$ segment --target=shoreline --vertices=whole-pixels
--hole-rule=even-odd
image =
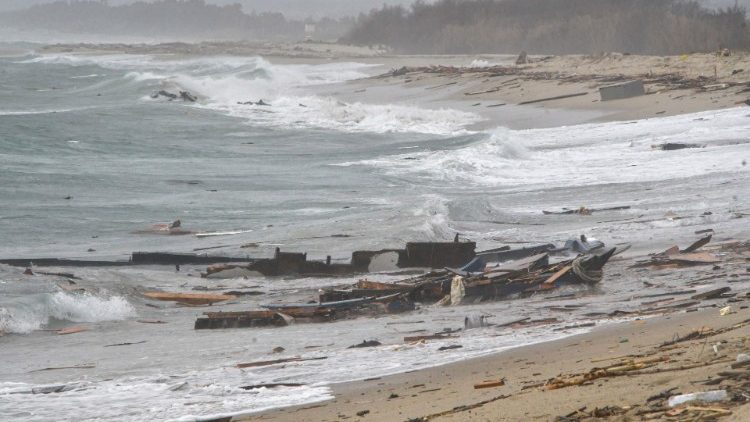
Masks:
[[[744,106],[750,95],[750,53],[734,52],[730,56],[702,53],[673,56],[643,56],[612,53],[593,55],[530,56],[527,63],[516,65],[516,55],[490,54],[462,55],[392,55],[378,49],[318,42],[278,43],[248,42],[218,42],[188,43],[176,42],[157,44],[62,44],[42,46],[37,52],[43,54],[149,54],[163,57],[238,56],[259,56],[279,64],[317,64],[353,61],[375,65],[367,78],[350,81],[342,85],[319,87],[318,92],[346,101],[377,104],[398,102],[436,108],[455,109],[478,114],[485,120],[468,128],[478,131],[503,125],[511,129],[528,129],[663,117]],[[597,89],[624,80],[644,80],[645,95],[602,102]]]
[[[307,405],[271,410],[237,419],[266,421],[311,420],[329,421],[346,419],[423,421],[430,420],[549,420],[569,414],[585,406],[591,411],[595,407],[616,406],[626,409],[624,413],[644,410],[648,398],[671,388],[676,388],[683,393],[719,389],[690,383],[708,378],[728,368],[738,352],[746,352],[744,337],[750,334],[748,301],[735,304],[739,312],[721,317],[718,307],[690,313],[673,314],[616,323],[561,339],[519,347],[486,356],[416,371],[367,380],[331,385],[334,400]],[[576,386],[548,391],[536,386],[559,375],[580,373],[629,359],[641,360],[655,356],[668,356],[668,360],[657,365],[663,372],[603,379]],[[679,343],[679,347],[659,349],[659,345],[696,330],[727,329],[738,323],[738,328],[701,339]],[[504,379],[505,385],[496,388],[474,389],[474,384],[487,380]],[[735,413],[750,415],[750,405],[733,404]],[[728,341],[715,354],[712,345],[721,341]],[[670,372],[670,368],[691,366],[697,364],[702,366]],[[356,412],[369,412],[359,418]]]
[[[530,64],[517,65],[504,62],[488,63],[483,67],[460,67],[433,56],[433,66],[411,65],[410,58],[403,58],[404,66],[370,78],[349,82],[354,89],[343,96],[347,101],[378,102],[393,92],[398,100],[440,108],[451,108],[480,115],[484,121],[469,128],[480,130],[500,126],[518,130],[665,117],[746,106],[749,97],[750,71],[746,74],[744,68],[750,69],[750,55],[740,53],[730,57],[718,57],[707,53],[676,57],[626,56],[621,55],[589,56],[558,56],[534,59]],[[607,101],[600,100],[599,88],[630,80],[643,80],[645,95]]]

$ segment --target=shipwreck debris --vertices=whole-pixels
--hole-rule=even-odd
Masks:
[[[287,363],[307,361],[322,360],[327,359],[327,357],[319,357],[303,358],[298,356],[296,357],[287,358],[272,360],[251,362],[249,363],[241,363],[234,366],[241,369],[274,365],[278,364]]]
[[[678,268],[703,265],[714,265],[723,261],[715,255],[709,252],[698,252],[698,250],[710,242],[712,235],[709,235],[702,238],[683,250],[680,250],[678,246],[674,246],[660,253],[653,255],[650,260],[636,262],[631,268],[646,267],[650,267],[655,269]]]
[[[149,291],[151,292],[144,292],[143,295],[148,298],[163,301],[173,301],[181,304],[192,305],[208,305],[219,302],[236,299],[236,296],[220,294],[181,293]]]

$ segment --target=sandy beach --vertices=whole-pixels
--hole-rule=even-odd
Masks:
[[[400,64],[394,57],[389,67],[401,70],[367,81],[354,82],[358,90],[347,99],[367,101],[373,93],[388,87],[410,93],[411,98],[421,98],[434,106],[455,108],[480,114],[486,120],[478,129],[500,124],[513,129],[524,129],[592,122],[621,121],[668,116],[743,106],[748,98],[747,90],[750,79],[744,69],[750,68],[750,58],[745,52],[727,57],[710,54],[696,54],[668,57],[620,55],[536,57],[529,64],[514,65],[515,58],[504,56],[453,57],[443,60],[439,57],[402,58]],[[643,80],[646,95],[610,101],[601,101],[599,88],[629,80]],[[519,109],[525,102],[530,105]]]
[[[293,128],[320,136],[300,153],[297,144],[277,144],[271,129],[252,138],[233,126],[226,133],[232,156],[245,151],[254,159],[284,148],[306,160],[330,155],[329,151],[314,152],[315,144],[334,137],[314,124],[297,126],[305,112],[336,129],[376,143],[371,126],[359,126],[373,113],[385,121],[408,111],[416,116],[403,131],[395,124],[378,126],[377,137],[393,136],[394,140],[368,156],[347,156],[317,165],[326,171],[322,193],[342,169],[350,169],[378,189],[405,194],[390,201],[369,198],[353,205],[349,197],[372,188],[369,184],[346,189],[347,200],[333,205],[303,204],[297,218],[306,222],[319,213],[332,226],[307,224],[290,238],[282,223],[269,224],[270,216],[226,243],[190,245],[223,253],[250,253],[241,244],[308,252],[324,258],[334,244],[334,260],[362,244],[391,247],[377,243],[397,231],[410,242],[414,227],[399,228],[400,222],[417,217],[432,231],[424,236],[444,240],[458,232],[482,233],[481,247],[563,241],[586,232],[625,250],[605,268],[602,290],[556,298],[471,304],[471,311],[490,306],[498,317],[476,337],[461,331],[448,344],[455,352],[477,338],[523,338],[522,329],[549,328],[558,340],[511,348],[498,353],[439,366],[358,381],[311,386],[331,389],[332,400],[215,420],[304,421],[458,421],[715,420],[748,420],[750,409],[742,389],[750,378],[749,366],[732,367],[740,353],[750,353],[750,255],[747,205],[733,192],[742,190],[744,157],[709,157],[703,178],[695,177],[689,164],[705,156],[650,156],[663,142],[682,142],[670,129],[652,138],[648,126],[638,129],[638,145],[627,159],[607,156],[606,160],[641,178],[598,180],[617,170],[579,174],[605,141],[609,131],[626,131],[626,126],[595,126],[604,122],[627,122],[744,106],[750,95],[750,54],[695,54],[668,57],[621,55],[531,57],[528,63],[516,65],[516,55],[395,56],[378,49],[319,43],[261,44],[241,43],[164,44],[54,45],[38,49],[43,56],[154,55],[155,63],[106,62],[95,73],[70,76],[71,82],[107,76],[115,68],[123,72],[124,87],[146,81],[138,105],[166,106],[148,95],[152,88],[186,89],[216,88],[214,99],[199,91],[201,108],[212,104],[222,113],[276,130]],[[201,310],[141,306],[140,312],[178,324],[170,333],[180,342],[189,332],[194,343],[173,343],[191,358],[216,370],[216,378],[230,385],[300,380],[316,367],[278,375],[284,364],[259,373],[265,379],[248,381],[235,363],[276,358],[272,345],[290,356],[314,353],[335,343],[321,340],[326,328],[295,325],[277,337],[263,330],[259,343],[251,330],[213,330],[215,350],[207,359],[188,352],[207,343],[190,325]],[[190,78],[168,68],[157,79],[149,69],[160,59],[180,61],[192,72],[190,58],[263,57],[251,73],[241,66],[238,75],[272,73],[265,62],[275,65],[368,64],[355,70],[369,76],[338,80],[326,73],[332,83],[311,83],[287,100],[284,96],[300,87],[284,78],[293,71],[285,67],[280,82],[271,105],[253,103],[264,98],[238,98],[234,72],[220,85],[211,72]],[[341,287],[341,279],[314,280],[258,278],[256,287],[268,287],[268,297],[244,298],[232,311],[271,302],[313,300],[323,288]],[[401,369],[399,346],[410,346],[409,365],[425,367],[442,351],[425,339],[423,365],[412,362],[417,346],[384,320],[361,318],[331,326],[349,336],[370,335],[367,324],[376,320],[392,366]],[[495,147],[492,130],[510,129],[521,139],[528,129],[558,128],[591,123],[591,145],[575,145],[571,132],[534,132],[539,144],[522,145],[517,156]],[[709,232],[715,237],[704,249],[711,259],[695,265],[651,265],[650,260],[674,244],[685,246]],[[481,159],[508,162],[508,175],[516,168],[545,175],[534,181],[508,177],[516,185],[504,192],[506,181],[467,189],[476,178],[491,176],[497,169]],[[420,311],[419,334],[464,320],[465,306],[447,310],[433,306]],[[132,293],[147,285],[168,289],[201,287],[209,282],[169,268],[169,283],[134,274]],[[729,398],[720,402],[670,408],[666,401],[677,394],[726,389]],[[418,191],[423,176],[443,167],[457,168],[455,179],[441,175],[425,183],[439,193],[451,182],[458,192],[450,205]],[[599,88],[629,80],[643,80],[645,96],[602,102]],[[408,195],[426,199],[420,210],[403,208],[376,218],[343,215],[353,209],[368,210],[405,200]],[[459,111],[479,118],[413,139],[404,135],[424,121],[435,126]],[[614,206],[596,214],[541,213],[569,206]],[[306,189],[296,173],[289,176],[290,199],[279,202],[284,210]],[[203,125],[207,114],[187,118],[209,128],[195,145],[202,145],[222,122]],[[439,149],[464,151],[466,162],[440,161]],[[663,178],[658,164],[638,166],[644,156],[677,169]],[[201,185],[190,164],[185,177],[169,185]],[[535,315],[533,320],[502,323],[515,312]],[[731,132],[706,149],[734,146]],[[423,173],[397,170],[424,161]],[[383,166],[383,179],[374,179],[368,166]],[[181,104],[178,114],[208,112]],[[346,337],[335,345],[343,355],[352,338]],[[705,299],[699,296],[719,287],[730,288]],[[251,185],[257,178],[241,176],[237,185]],[[190,385],[211,386],[202,374]],[[741,127],[742,115],[723,117]],[[119,99],[133,94],[116,92],[103,98]],[[162,335],[154,333],[148,346],[160,344]],[[569,159],[571,168],[547,169]],[[100,85],[85,94],[100,99]],[[238,394],[232,412],[245,408]],[[174,349],[163,354],[165,361],[174,360]],[[293,69],[307,77],[312,68]],[[25,357],[25,350],[17,347],[14,357]],[[269,408],[287,405],[280,397]],[[282,157],[278,169],[294,162]],[[538,151],[545,159],[526,160]],[[132,68],[149,70],[134,77]],[[557,149],[575,149],[558,157]],[[237,204],[241,212],[255,205]],[[251,195],[228,195],[224,201]],[[556,138],[571,144],[557,147]],[[407,316],[394,324],[410,324]],[[664,126],[685,124],[675,119]],[[614,294],[603,301],[601,291]],[[218,193],[211,184],[203,191]],[[396,180],[410,180],[405,188]],[[570,186],[556,184],[571,179]]]
[[[719,372],[728,371],[737,354],[748,352],[747,336],[750,331],[750,312],[745,301],[732,304],[738,312],[720,317],[718,308],[646,319],[637,319],[600,328],[588,333],[556,341],[518,348],[492,356],[411,373],[334,386],[336,399],[322,404],[281,410],[248,419],[268,421],[315,420],[325,421],[348,420],[408,421],[447,420],[508,421],[531,420],[548,421],[568,415],[568,420],[657,420],[667,416],[666,398],[678,394],[729,388],[738,384],[734,380],[706,384],[709,379],[717,380]],[[552,378],[585,373],[595,368],[650,361],[656,358],[661,361],[624,376],[601,377],[577,386],[548,390],[543,385]],[[720,410],[727,409],[734,415],[729,420],[741,421],[749,415],[750,408],[741,397],[738,401],[709,405]],[[663,344],[696,331],[710,334],[662,348]],[[475,390],[474,385],[482,381],[504,379],[505,386]],[[596,409],[612,409],[612,417],[595,418],[589,414]],[[668,390],[664,397],[649,399]],[[677,420],[688,420],[686,414]]]

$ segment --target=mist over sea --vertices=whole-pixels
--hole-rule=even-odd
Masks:
[[[710,226],[720,233],[748,235],[750,226],[736,214],[747,210],[748,172],[742,161],[750,149],[750,114],[745,107],[629,122],[595,123],[540,129],[515,130],[499,127],[480,132],[472,128],[484,118],[470,112],[427,104],[344,101],[334,93],[353,89],[345,83],[383,71],[382,66],[353,62],[292,65],[258,57],[206,57],[40,54],[32,52],[0,57],[0,258],[126,259],[132,251],[206,252],[236,256],[270,257],[274,248],[305,253],[312,259],[348,260],[352,250],[391,248],[413,240],[450,241],[457,232],[484,248],[565,241],[583,233],[612,245],[630,243],[640,252],[692,239],[694,230]],[[583,313],[624,309],[641,282],[636,278],[603,284],[585,297],[587,308],[559,315],[560,324],[505,332],[490,328],[463,333],[460,349],[434,353],[442,343],[403,345],[401,340],[413,320],[427,321],[417,328],[433,331],[462,327],[465,315],[485,313],[499,322],[523,315],[551,316],[537,298],[453,308],[423,308],[413,314],[270,329],[193,331],[193,320],[205,310],[150,303],[138,293],[145,289],[184,291],[216,282],[195,277],[202,268],[99,268],[73,269],[87,293],[64,292],[55,276],[24,277],[20,268],[0,266],[0,343],[4,363],[0,368],[0,419],[44,421],[65,413],[72,420],[197,420],[213,415],[245,413],[330,398],[329,384],[452,362],[582,331],[560,327],[591,321]],[[245,311],[264,303],[310,301],[320,288],[354,282],[358,278],[256,279],[221,280],[229,288],[252,288],[265,293],[221,308]],[[540,211],[565,207],[603,207],[631,205],[618,215],[566,220],[546,218]],[[235,363],[269,359],[274,346],[285,347],[284,355],[328,358],[280,367],[237,369]],[[238,232],[228,237],[158,236],[133,233],[180,218],[183,228],[199,232]],[[151,96],[158,91],[188,91],[199,98],[196,103]],[[298,382],[304,387],[244,390],[240,386],[264,382]],[[661,151],[651,146],[669,142],[698,143],[701,150]],[[46,330],[76,324],[91,326],[91,331],[63,337]],[[374,349],[346,349],[351,345],[374,337],[388,346]],[[32,394],[34,387],[65,385],[61,394]],[[93,364],[93,368],[50,371],[41,368]],[[377,274],[370,279],[393,282],[399,276]],[[143,342],[129,347],[104,347],[122,342]],[[666,209],[685,219],[663,219]],[[604,219],[622,219],[622,224],[603,224]],[[164,320],[166,324],[141,324],[143,320]]]

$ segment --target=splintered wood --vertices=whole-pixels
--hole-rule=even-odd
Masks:
[[[631,371],[635,371],[654,366],[659,363],[669,361],[669,356],[661,356],[644,359],[625,361],[603,368],[594,368],[586,373],[571,376],[554,378],[550,380],[544,385],[544,389],[549,390],[554,390],[574,386],[579,386],[596,379],[626,375]]]

